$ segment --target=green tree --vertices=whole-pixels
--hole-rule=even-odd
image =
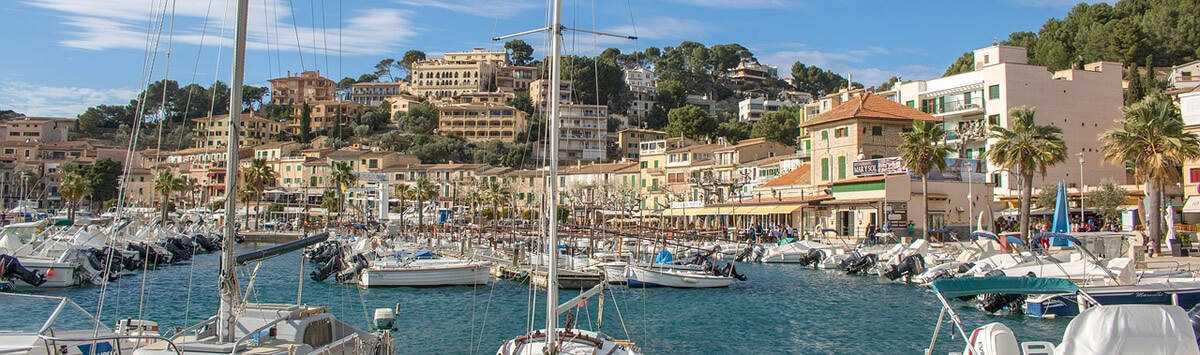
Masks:
[[[1046,184],[1041,186],[1035,199],[1035,204],[1038,208],[1047,209],[1054,209],[1057,198],[1057,184]]]
[[[928,176],[934,169],[941,170],[946,168],[945,158],[953,151],[945,143],[946,132],[940,123],[925,121],[915,121],[912,130],[902,134],[902,140],[898,148],[899,154],[906,168],[912,173],[920,174],[922,183],[922,216],[924,237],[928,238],[929,229],[928,186]]]
[[[995,140],[987,156],[991,162],[1019,176],[1021,184],[1020,211],[1020,231],[1022,238],[1028,238],[1030,230],[1029,217],[1034,173],[1044,175],[1047,168],[1065,160],[1066,146],[1062,138],[1062,131],[1059,127],[1037,125],[1034,119],[1036,109],[1025,107],[1017,107],[1010,110],[1011,128],[995,125],[991,126],[990,139]]]
[[[400,63],[405,72],[407,77],[411,76],[412,72],[412,65],[418,61],[425,60],[427,56],[423,51],[417,50],[410,50],[405,52],[400,61]]]
[[[1088,193],[1086,197],[1088,207],[1096,209],[1105,225],[1119,225],[1120,221],[1120,208],[1126,201],[1126,191],[1111,181],[1104,181],[1099,188]]]
[[[754,123],[752,127],[751,136],[755,138],[765,137],[769,140],[790,146],[795,146],[800,132],[799,126],[803,108],[801,107],[786,107],[778,111],[765,114],[761,119]]]
[[[882,83],[877,86],[876,89],[878,91],[887,91],[892,89],[901,79],[897,76],[891,76],[886,80]]]
[[[716,129],[718,124],[709,114],[699,107],[692,105],[688,105],[683,107],[672,109],[668,115],[668,123],[665,131],[671,136],[682,136],[690,138],[702,138],[711,135]]]
[[[974,71],[974,59],[973,52],[966,52],[956,59],[944,72],[943,77]]]
[[[345,204],[348,191],[354,184],[357,180],[357,176],[353,172],[349,163],[341,162],[335,162],[332,167],[332,171],[330,177],[330,182],[333,183],[338,195],[339,211],[345,211]]]
[[[533,104],[530,96],[527,91],[520,91],[515,93],[514,97],[508,100],[507,105],[511,106],[515,108],[528,114],[534,114],[534,109]]]
[[[404,131],[415,134],[432,134],[437,127],[438,123],[438,112],[436,107],[429,103],[422,102],[410,106],[402,121]]]
[[[312,138],[311,115],[312,108],[307,102],[303,102],[301,107],[301,111],[299,123],[299,139],[301,143],[309,143]]]
[[[86,178],[85,173],[81,172],[80,169],[75,168],[73,169],[65,169],[62,174],[59,187],[59,193],[61,197],[68,205],[68,219],[73,221],[77,210],[81,201],[91,195],[91,184]]]
[[[400,208],[401,219],[400,220],[402,230],[406,222],[405,216],[405,212],[407,208],[407,201],[412,195],[413,191],[412,187],[404,183],[398,183],[394,188],[393,194],[398,200]]]
[[[533,58],[534,48],[524,41],[519,39],[514,39],[505,43],[504,47],[509,53],[510,60],[516,65],[527,65]]]
[[[1179,180],[1181,168],[1185,161],[1200,157],[1200,142],[1195,135],[1184,131],[1184,125],[1179,109],[1170,98],[1162,95],[1154,95],[1124,109],[1123,119],[1118,126],[1108,130],[1101,135],[1101,145],[1106,161],[1132,167],[1134,175],[1138,182],[1144,184],[1147,234],[1156,247],[1160,245],[1162,221],[1160,191]]]
[[[334,190],[327,190],[322,194],[321,207],[326,210],[325,219],[325,224],[329,226],[329,218],[332,213],[341,213],[340,204],[340,200],[337,194]]]
[[[384,58],[377,63],[374,67],[375,71],[373,74],[378,78],[382,78],[387,77],[389,82],[395,82],[396,78],[392,74],[391,70],[396,62],[396,60],[391,58]]]
[[[729,142],[734,143],[751,137],[751,132],[753,125],[735,120],[728,121],[722,122],[718,125],[717,134],[719,137],[723,137]]]
[[[262,205],[262,198],[267,188],[276,185],[278,175],[274,170],[272,166],[267,164],[267,161],[263,159],[253,159],[250,166],[243,170],[243,178],[245,182],[247,190],[249,190],[256,201],[260,212]],[[261,222],[262,217],[261,212],[257,219]]]
[[[154,190],[160,194],[160,205],[161,215],[160,223],[166,224],[168,220],[168,213],[170,212],[172,204],[171,199],[171,193],[181,190],[182,186],[180,179],[170,172],[163,170],[157,176],[155,183]]]
[[[425,202],[433,199],[437,197],[437,186],[434,184],[426,177],[422,176],[417,180],[412,192],[413,197],[418,201],[418,230],[422,230],[424,226],[424,210]]]
[[[841,89],[847,87],[847,79],[840,75],[834,72],[826,70],[816,66],[809,66],[799,62],[795,62],[792,67],[792,75],[795,88],[799,91],[809,93],[817,97],[836,92]],[[852,86],[861,88],[863,86],[858,83],[853,83]]]

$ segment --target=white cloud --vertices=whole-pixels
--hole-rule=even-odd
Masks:
[[[877,85],[892,76],[898,75],[906,79],[926,79],[936,77],[938,73],[934,69],[923,65],[904,65],[892,68],[882,68],[873,64],[879,57],[888,56],[897,56],[908,51],[891,49],[876,46],[838,51],[830,51],[811,48],[802,44],[784,44],[788,49],[771,52],[758,56],[761,62],[779,67],[782,76],[787,76],[793,63],[800,62],[809,65],[814,65],[837,73],[843,76],[849,75],[852,80],[868,86]]]
[[[1068,7],[1073,6],[1079,3],[1094,3],[1105,2],[1110,3],[1113,1],[1107,0],[1013,0],[1018,4],[1023,6],[1046,7]]]
[[[147,41],[147,32],[156,32],[160,25],[163,29],[160,46],[164,50],[173,26],[174,41],[179,44],[232,46],[233,29],[233,0],[197,1],[119,0],[25,0],[28,4],[62,13],[68,38],[60,42],[64,46],[89,50],[130,49],[145,50]],[[336,15],[338,8],[314,9],[326,17],[301,15],[297,19],[289,5],[296,3],[283,0],[250,1],[247,40],[249,49],[264,49],[278,47],[282,50],[295,50],[299,36],[299,46],[307,52],[326,51],[335,55],[339,44],[339,31],[343,53],[350,55],[370,55],[390,52],[404,41],[417,35],[410,21],[411,12],[395,9],[362,9],[349,12],[340,27]],[[161,4],[175,2],[174,22],[157,23],[162,14]]]
[[[667,0],[671,2],[693,6],[719,8],[739,8],[743,9],[758,8],[776,8],[794,5],[794,2],[789,0]]]
[[[700,21],[690,19],[660,16],[640,20],[638,25],[628,24],[612,27],[604,31],[606,32],[623,35],[635,35],[642,39],[656,40],[669,39],[681,39],[685,38],[698,39],[705,36],[710,28]]]
[[[74,117],[81,113],[89,107],[102,104],[124,104],[138,94],[137,90],[123,88],[111,89],[102,89],[62,86],[44,86],[21,82],[6,81],[0,83],[0,109],[8,109],[31,116]]]
[[[399,3],[419,7],[430,7],[482,17],[493,18],[509,18],[526,11],[542,7],[541,3],[529,1],[519,1],[471,0],[400,0]]]

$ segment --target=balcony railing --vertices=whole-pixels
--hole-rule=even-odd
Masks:
[[[950,100],[938,103],[924,108],[923,111],[932,114],[944,114],[965,111],[983,109],[983,97],[973,97],[968,100]]]

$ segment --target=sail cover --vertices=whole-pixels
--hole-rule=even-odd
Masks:
[[[1014,294],[1055,294],[1064,293],[1068,294],[1078,292],[1078,287],[1067,279],[1026,277],[962,277],[958,278],[936,280],[931,286],[932,290],[949,298],[982,294],[987,293]]]
[[[672,254],[667,250],[663,248],[657,255],[655,259],[655,264],[667,264],[671,263],[674,259]]]

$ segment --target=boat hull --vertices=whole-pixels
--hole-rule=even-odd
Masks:
[[[374,268],[363,270],[359,283],[362,287],[426,287],[486,284],[490,277],[490,264],[481,262],[474,262],[469,264],[423,268]]]
[[[638,267],[630,267],[627,282],[630,287],[661,287],[684,288],[720,288],[730,286],[735,280],[731,277],[715,276],[688,272],[672,271],[642,268]]]
[[[1174,289],[1144,289],[1124,287],[1119,290],[1106,291],[1093,289],[1089,290],[1085,288],[1086,292],[1102,305],[1149,304],[1160,305],[1177,305],[1184,309],[1190,309],[1200,303],[1200,286]],[[1072,295],[1049,295],[1041,297],[1031,298],[1026,301],[1025,308],[1025,314],[1029,316],[1047,318],[1076,316],[1081,312],[1077,297]]]
[[[20,259],[22,265],[28,269],[39,273],[46,276],[46,282],[36,287],[43,288],[62,288],[75,286],[79,284],[78,278],[76,277],[77,265],[44,259],[29,258]],[[14,277],[13,285],[17,287],[34,287]]]

